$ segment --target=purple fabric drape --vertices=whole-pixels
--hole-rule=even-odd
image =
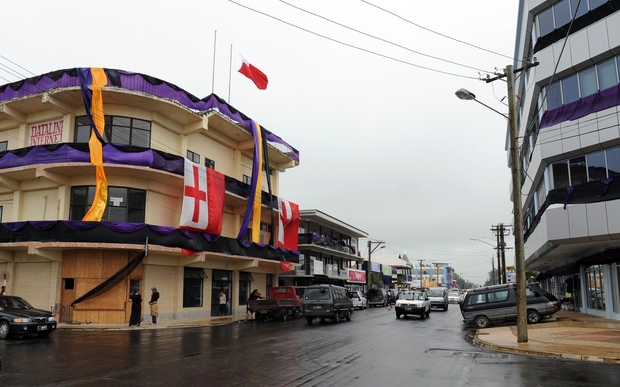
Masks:
[[[211,110],[215,110],[234,121],[244,125],[247,130],[251,131],[252,120],[248,117],[227,103],[215,94],[200,99],[175,85],[147,75],[122,70],[110,69],[104,69],[109,81],[108,87],[121,88],[150,94],[159,97],[176,101],[188,108],[202,113]],[[78,71],[91,70],[87,68],[73,68],[52,72],[20,81],[0,86],[0,102],[3,102],[54,89],[80,86]],[[299,152],[293,147],[276,135],[263,128],[266,138],[269,143],[294,160],[299,162]]]

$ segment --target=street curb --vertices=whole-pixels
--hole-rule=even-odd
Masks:
[[[477,331],[472,343],[479,347],[502,352],[533,356],[537,356],[569,360],[574,360],[594,362],[610,364],[620,364],[620,359],[614,358],[595,356],[574,354],[539,351],[509,347],[502,346],[490,343],[480,339]]]

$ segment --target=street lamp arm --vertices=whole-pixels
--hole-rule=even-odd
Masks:
[[[484,243],[491,246],[495,248],[497,248],[496,246],[485,241],[479,239],[473,238],[469,238],[470,240],[477,241]]]

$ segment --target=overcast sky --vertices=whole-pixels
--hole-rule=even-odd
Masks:
[[[499,223],[512,224],[512,204],[509,199],[511,177],[505,149],[507,120],[474,101],[459,101],[454,92],[466,87],[483,103],[507,114],[505,81],[487,83],[477,78],[513,63],[518,1],[476,0],[413,1],[409,0],[367,0],[261,1],[237,0],[115,1],[24,1],[4,3],[1,29],[5,38],[0,49],[0,85],[63,68],[84,67],[114,68],[146,74],[170,82],[202,99],[213,92],[300,151],[301,164],[281,175],[280,196],[299,204],[301,209],[317,209],[368,233],[371,239],[386,241],[382,253],[407,254],[411,261],[449,262],[461,277],[482,285],[490,270],[493,247],[470,238],[494,244],[491,227]],[[242,56],[269,77],[267,90],[258,90],[251,81],[238,73]],[[508,265],[513,263],[513,250],[507,250]],[[507,246],[514,245],[510,235]]]

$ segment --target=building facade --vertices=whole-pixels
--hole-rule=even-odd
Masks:
[[[514,68],[518,69],[537,60],[538,64],[515,75],[520,145],[520,163],[522,176],[525,270],[538,272],[541,284],[569,304],[586,313],[620,320],[620,177],[620,127],[619,123],[620,87],[620,1],[588,0],[520,0]]]
[[[367,238],[367,233],[319,210],[313,209],[299,210],[300,218],[298,242],[299,256],[299,265],[290,271],[280,275],[279,280],[280,285],[297,286],[307,286],[317,284],[333,284],[346,287],[352,290],[360,290],[362,286],[366,284],[366,273],[362,266],[363,259],[359,253],[359,238]]]
[[[127,323],[131,310],[130,291],[139,290],[144,296],[143,317],[149,316],[147,302],[153,286],[160,292],[159,309],[161,319],[179,319],[219,315],[217,294],[224,288],[228,298],[227,314],[245,313],[245,303],[252,288],[264,290],[277,283],[282,264],[299,262],[296,249],[275,248],[278,238],[278,190],[281,172],[300,164],[297,150],[214,94],[200,99],[174,85],[146,75],[119,70],[76,68],[53,72],[0,87],[0,269],[5,293],[22,296],[36,307],[58,311],[60,322]],[[209,222],[219,222],[219,235],[180,228],[185,198],[191,196],[195,217],[201,204],[209,203]],[[188,164],[191,170],[207,174],[208,193],[201,187],[203,177],[195,176],[195,186],[186,182]],[[83,221],[94,207],[104,204],[100,221]],[[97,138],[92,128],[97,126],[97,116],[105,126]],[[95,165],[97,146],[102,165]],[[98,76],[105,76],[103,85],[97,86]],[[88,98],[99,94],[102,104]],[[213,190],[223,193],[211,198]]]

